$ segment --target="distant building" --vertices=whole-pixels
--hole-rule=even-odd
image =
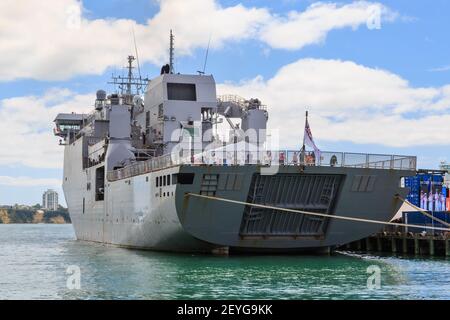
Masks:
[[[43,209],[49,210],[53,210],[54,211],[58,209],[58,193],[55,191],[51,189],[49,189],[43,193],[42,204]]]
[[[441,170],[447,171],[447,172],[444,176],[444,183],[449,189],[450,187],[450,164],[449,164],[446,162],[441,162],[440,167]]]

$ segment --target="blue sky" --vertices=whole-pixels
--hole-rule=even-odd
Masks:
[[[182,73],[194,73],[202,67],[209,33],[214,44],[209,53],[206,73],[212,73],[222,90],[233,90],[242,95],[254,94],[269,102],[270,120],[278,127],[284,114],[289,117],[292,125],[303,123],[303,111],[307,103],[311,111],[311,127],[320,148],[325,150],[418,155],[420,168],[437,168],[441,160],[449,161],[450,133],[446,120],[450,118],[450,90],[446,89],[450,82],[450,44],[448,40],[450,2],[443,0],[429,1],[409,0],[362,2],[355,1],[321,2],[326,5],[335,5],[325,14],[316,18],[325,20],[312,27],[322,26],[340,8],[358,3],[359,7],[375,4],[387,9],[388,14],[382,16],[380,29],[369,30],[363,22],[341,26],[331,25],[321,39],[306,41],[294,48],[288,47],[289,40],[303,38],[301,21],[284,37],[268,38],[273,29],[289,20],[289,12],[295,11],[299,15],[318,5],[314,1],[290,0],[273,1],[193,0],[213,4],[213,13],[218,12],[225,22],[219,27],[231,29],[223,35],[220,28],[213,32],[204,32],[213,21],[199,22],[210,11],[195,10],[198,17],[192,16],[184,22],[179,17],[175,29],[177,54],[176,69]],[[85,109],[94,97],[90,95],[100,88],[111,90],[106,84],[112,72],[120,72],[120,61],[125,62],[125,56],[104,57],[97,53],[103,50],[117,54],[103,45],[108,42],[113,42],[122,29],[117,21],[135,21],[143,73],[151,78],[157,75],[163,60],[155,39],[167,38],[166,27],[171,25],[170,18],[147,25],[162,9],[162,4],[153,0],[123,0],[103,1],[82,1],[82,20],[91,23],[91,33],[95,38],[107,29],[111,36],[97,38],[98,47],[83,44],[89,41],[84,34],[73,49],[66,43],[68,36],[50,26],[34,32],[32,24],[25,26],[30,38],[24,39],[24,46],[30,49],[25,53],[16,51],[20,46],[0,46],[0,56],[5,56],[30,59],[29,65],[21,62],[17,72],[12,67],[3,77],[0,73],[0,112],[8,116],[19,107],[30,111],[30,118],[48,109],[50,118],[55,110],[66,110],[74,101],[86,102]],[[21,138],[14,142],[15,126],[9,127],[11,137],[2,139],[3,151],[0,155],[0,204],[26,203],[31,204],[40,202],[42,192],[47,188],[55,188],[61,192],[56,182],[61,179],[62,171],[59,165],[45,158],[60,159],[62,148],[56,148],[35,142],[47,128],[43,123],[34,124],[27,119],[27,111],[18,113],[31,128],[20,128]],[[332,101],[336,84],[341,79],[354,87],[355,92],[368,92],[372,86],[383,86],[380,92],[388,92],[389,99],[380,101],[375,98],[364,100],[365,93],[356,101],[350,96],[337,93],[336,108],[327,100],[321,101],[321,97],[330,95]],[[302,95],[298,95],[289,100],[290,90],[296,91],[289,79],[301,85],[311,78],[319,88],[302,100]],[[188,1],[169,0],[165,10],[166,18],[180,6],[187,6]],[[299,146],[303,130],[295,128],[286,141],[286,147],[295,147],[297,135]],[[57,47],[47,55],[40,52],[47,42],[57,42]],[[285,101],[279,101],[277,97],[278,83],[286,88]],[[58,92],[59,99],[49,102],[45,95],[53,91]],[[25,148],[25,142],[40,148],[11,152],[12,148]],[[248,24],[233,33],[236,22],[249,19]],[[0,7],[0,22],[7,19],[8,9]],[[89,70],[89,63],[104,64],[102,70]],[[11,39],[24,37],[11,26]],[[15,64],[15,59],[0,61],[0,67]],[[22,3],[16,5],[19,11],[23,9],[23,17],[29,14]],[[92,53],[92,60],[84,59],[78,57],[86,52]],[[67,61],[74,61],[73,71],[66,71]],[[361,130],[359,125],[367,119],[367,132]],[[133,47],[124,45],[123,52],[133,53]],[[370,122],[372,115],[387,122]],[[42,39],[40,46],[30,46],[37,38]],[[264,20],[263,25],[256,31],[251,27]],[[99,28],[91,22],[103,22],[105,27]],[[64,0],[67,6],[73,5],[76,0]],[[398,130],[391,124],[401,119]],[[363,81],[373,75],[378,81]],[[359,86],[359,82],[370,82],[370,86]],[[57,65],[62,75],[54,76]],[[132,34],[124,32],[130,37],[124,41],[130,43]],[[353,131],[347,128],[352,125],[359,128]],[[66,14],[65,8],[61,7],[60,15]],[[27,141],[27,130],[33,133]],[[397,97],[395,91],[405,91]],[[377,105],[373,114],[371,104]],[[33,111],[38,104],[43,108]],[[152,30],[164,33],[154,35]],[[64,45],[69,49],[59,51]],[[23,182],[27,177],[32,183]],[[57,144],[58,139],[54,138],[52,143]],[[241,8],[234,11],[227,8]]]

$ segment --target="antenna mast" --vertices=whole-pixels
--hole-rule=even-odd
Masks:
[[[208,44],[206,52],[204,64],[202,73],[205,74],[206,67],[208,56],[210,46],[211,38],[211,34],[208,41]]]
[[[131,86],[133,79],[133,75],[132,71],[133,67],[132,64],[135,59],[136,58],[130,55],[131,56],[128,56],[128,67],[127,65],[128,72],[128,76],[126,84],[126,93],[127,95],[131,95]]]
[[[134,29],[133,27],[132,30],[134,42],[136,57],[139,78],[141,78],[140,66],[138,52],[136,40]]]
[[[117,86],[119,90],[120,94],[125,95],[130,99],[135,95],[139,95],[143,87],[145,87],[149,80],[148,78],[142,79],[140,75],[138,78],[133,75],[133,62],[137,59],[133,56],[129,54],[128,59],[128,64],[126,67],[128,73],[126,77],[122,76],[116,76],[112,75],[112,81],[109,81],[108,84],[112,84],[116,87]]]
[[[308,110],[306,110],[305,113],[305,129],[306,129],[308,122]],[[303,139],[302,152],[305,152],[305,135]]]
[[[170,73],[172,74],[174,71],[174,67],[173,63],[174,57],[174,37],[171,28],[170,33],[170,46],[169,57],[169,61]]]
[[[211,39],[211,35],[209,38],[208,45],[206,51],[205,58],[203,66],[203,70],[202,71],[198,70],[197,73],[200,75],[204,75],[205,73],[206,67],[208,56],[210,45]]]

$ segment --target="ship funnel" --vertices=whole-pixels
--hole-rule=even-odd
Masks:
[[[106,164],[108,172],[118,167],[122,167],[136,160],[133,151],[130,138],[131,134],[130,111],[127,105],[112,104],[109,115],[109,143],[106,158]],[[110,98],[112,102],[114,94]]]

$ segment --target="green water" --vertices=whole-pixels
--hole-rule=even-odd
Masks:
[[[122,249],[98,244],[89,244],[76,241],[71,225],[0,225],[0,299],[450,299],[450,259],[422,259],[360,255],[337,254],[330,256],[236,256],[226,257],[172,254]],[[66,268],[72,265],[79,266],[81,273],[81,289],[68,290]],[[381,289],[367,289],[367,269],[372,264],[381,268]]]

